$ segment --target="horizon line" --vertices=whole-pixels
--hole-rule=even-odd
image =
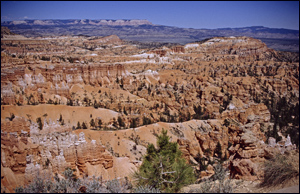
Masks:
[[[299,31],[299,29],[294,29],[278,27],[269,27],[257,25],[248,26],[240,27],[225,27],[207,28],[203,28],[185,27],[181,27],[168,25],[158,24],[154,24],[150,21],[147,19],[89,19],[85,18],[87,19],[23,19],[11,20],[7,20],[1,21],[1,25],[5,22],[22,21],[40,20],[42,21],[49,20],[109,20],[115,21],[120,20],[145,20],[149,22],[153,25],[165,26],[181,28],[192,29],[204,29],[211,30],[216,29],[214,30],[220,29],[224,29],[229,28],[233,29],[237,28],[241,28],[258,27],[262,27],[272,29],[283,29],[290,30]],[[20,25],[22,24],[18,24],[16,25]],[[146,25],[148,24],[143,24]]]

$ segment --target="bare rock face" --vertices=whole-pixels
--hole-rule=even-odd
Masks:
[[[75,169],[79,175],[89,175],[87,174],[86,164],[95,165],[101,165],[106,169],[113,168],[113,158],[111,154],[106,151],[105,147],[93,140],[89,144],[85,139],[84,133],[80,133],[79,137],[69,131],[65,132],[54,132],[55,130],[50,131],[47,133],[39,133],[39,130],[36,124],[31,124],[30,137],[28,132],[22,130],[19,136],[17,132],[1,132],[1,168],[10,168],[14,174],[22,173],[26,180],[27,184],[37,173],[47,169],[52,173],[57,173],[61,174],[68,167]],[[6,174],[2,176],[10,176]],[[50,125],[51,128],[55,127]]]
[[[254,121],[254,120],[260,122],[268,122],[270,119],[270,113],[265,105],[261,103],[259,104],[254,103],[250,103],[250,104],[242,106],[243,107],[237,107],[232,104],[232,105],[228,107],[230,109],[223,112],[222,111],[221,118],[225,119],[228,118],[238,118],[240,122],[244,124]]]
[[[239,179],[251,180],[255,180],[259,177],[263,177],[263,170],[260,165],[263,162],[267,159],[273,158],[278,152],[282,154],[296,148],[295,145],[291,145],[288,137],[283,143],[279,142],[277,144],[275,139],[271,137],[269,139],[269,143],[265,145],[265,136],[259,130],[258,124],[249,123],[243,126],[238,130],[234,130],[237,134],[234,139],[233,143],[229,149],[229,155],[230,153],[229,162],[230,160],[229,168],[233,177]]]
[[[6,119],[6,122],[2,122],[1,124],[1,128],[3,132],[15,132],[19,135],[27,133],[31,132],[30,131],[30,124],[28,120],[23,117],[15,116],[11,121],[8,119]]]
[[[3,101],[2,99],[3,103],[8,104],[15,104],[15,95],[13,91],[12,90],[12,83],[10,82],[6,85],[2,85],[1,83],[1,95],[3,99]]]
[[[80,83],[79,84],[85,83],[86,84],[96,85],[103,84],[103,79],[106,77],[110,78],[114,78],[118,76],[122,76],[125,72],[124,66],[122,65],[84,65],[64,66],[60,65],[51,69],[43,68],[41,73],[45,77],[47,77],[47,81],[49,81],[53,80],[53,84],[55,84],[59,83],[63,81],[70,87],[74,84]]]
[[[170,49],[175,53],[185,53],[184,47],[182,46],[175,46]]]
[[[56,156],[54,161],[55,167],[54,172],[56,171],[60,173],[64,171],[66,166],[70,166],[74,168],[78,168],[80,174],[87,172],[85,163],[89,162],[92,165],[102,164],[106,168],[111,168],[113,164],[112,156],[105,152],[105,147],[96,143],[95,140],[88,144],[86,141],[83,133],[79,133],[79,138],[75,135],[68,132],[64,133],[53,133],[54,138],[49,135],[43,137],[39,137],[39,142],[36,144],[43,145],[44,149],[44,153],[56,152]],[[46,159],[45,157],[42,158]]]
[[[12,69],[3,71],[1,78],[3,85],[1,85],[1,97],[3,104],[16,104],[16,102],[22,102],[23,100],[20,95],[16,96],[16,94],[12,89],[12,83],[19,85],[23,92],[30,91],[36,91],[39,89],[49,89],[49,94],[55,94],[66,97],[70,97],[70,88],[75,84],[86,84],[96,86],[110,84],[105,80],[115,80],[117,76],[121,76],[125,74],[125,70],[124,66],[120,64],[114,65],[71,65],[67,65],[59,64],[56,66],[52,66],[52,65],[44,67],[43,66],[39,67],[32,72],[24,69],[25,68],[17,69]],[[37,99],[40,95],[40,94],[36,96]],[[3,80],[11,80],[7,82]]]
[[[242,159],[240,160],[234,160],[232,163],[232,165],[235,169],[237,174],[235,178],[240,178],[240,175],[244,177],[242,178],[246,178],[249,179],[252,175],[256,175],[257,173],[257,165],[253,163],[250,159]]]
[[[289,136],[278,142],[270,137],[267,145],[265,134],[266,128],[272,126],[270,111],[277,101],[283,97],[289,100],[289,104],[295,106],[299,97],[299,60],[267,48],[261,41],[246,37],[217,37],[183,46],[164,46],[160,48],[149,48],[151,44],[129,43],[121,40],[115,35],[104,37],[66,36],[18,40],[1,40],[1,104],[1,130],[1,183],[15,187],[20,179],[20,184],[25,184],[25,180],[31,180],[38,171],[61,174],[67,166],[76,169],[77,176],[102,176],[106,179],[129,176],[131,168],[137,169],[141,163],[149,143],[156,144],[156,136],[163,128],[168,130],[171,141],[177,142],[184,158],[201,169],[200,164],[208,165],[206,171],[200,172],[202,178],[206,178],[214,174],[212,161],[226,158],[225,167],[229,166],[231,175],[236,178],[253,180],[264,175],[259,164],[279,153],[283,153],[295,149]],[[100,25],[100,21],[80,20],[79,25],[89,24]],[[109,25],[125,23],[129,21],[101,21]],[[38,124],[33,121],[42,116],[42,131]],[[56,120],[60,114],[63,115],[65,125]],[[83,122],[88,126],[86,130],[79,129]],[[17,114],[14,119],[11,113]]]
[[[226,133],[224,130],[223,134],[218,132],[212,131],[211,131],[207,133],[201,133],[197,132],[195,135],[199,142],[202,152],[203,153],[207,151],[208,150],[210,150],[209,155],[208,153],[207,157],[211,157],[214,156],[214,152],[215,152],[218,141],[223,149],[223,150],[220,151],[225,155],[226,149],[228,146],[228,135],[225,135]],[[200,155],[200,157],[203,157],[203,155]],[[222,156],[224,157],[224,155]]]

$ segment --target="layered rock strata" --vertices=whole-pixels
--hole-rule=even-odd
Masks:
[[[61,174],[68,167],[77,170],[78,175],[84,175],[88,176],[86,168],[87,164],[94,166],[94,165],[103,166],[105,170],[113,167],[113,158],[111,154],[107,152],[104,146],[93,140],[89,143],[86,141],[84,133],[80,133],[79,137],[71,132],[70,130],[65,130],[61,128],[56,133],[54,127],[59,128],[59,127],[54,124],[50,124],[44,128],[50,128],[47,133],[40,133],[37,124],[33,123],[30,126],[30,132],[21,130],[21,132],[5,132],[1,131],[1,168],[12,170],[13,174],[1,173],[1,176],[9,181],[9,177],[14,176],[25,176],[23,180],[18,184],[26,184],[33,179],[39,170],[40,174],[43,170],[48,169],[50,173],[57,173]],[[12,185],[13,186],[17,185],[15,181]]]

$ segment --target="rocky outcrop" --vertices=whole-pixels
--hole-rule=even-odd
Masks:
[[[1,37],[2,39],[4,35],[16,35],[16,34],[10,31],[8,27],[2,26],[1,27]]]
[[[237,118],[241,123],[246,124],[247,122],[251,122],[254,121],[268,123],[266,122],[270,121],[270,113],[266,106],[263,104],[262,103],[258,104],[254,103],[249,103],[251,104],[245,105],[242,107],[237,107],[233,104],[231,104],[228,106],[228,110],[227,110],[223,112],[222,111],[221,118],[225,120],[227,118]]]
[[[83,83],[93,85],[97,84],[98,85],[103,83],[103,79],[106,77],[110,78],[114,78],[118,76],[122,76],[125,72],[125,70],[124,66],[120,64],[114,65],[104,65],[100,64],[96,65],[97,64],[91,65],[65,65],[59,64],[61,65],[56,65],[54,68],[53,66],[47,67],[41,67],[41,75],[45,77],[47,81],[51,81],[54,84],[60,83],[64,81],[70,86],[77,83],[81,84]]]
[[[15,94],[12,89],[12,84],[10,81],[7,85],[1,84],[1,104],[15,104]]]
[[[1,119],[2,134],[2,156],[3,182],[8,183],[17,182],[17,176],[30,181],[36,172],[45,170],[60,174],[68,167],[76,169],[77,175],[84,176],[89,175],[102,176],[108,179],[129,175],[131,167],[135,170],[141,163],[148,143],[156,144],[156,136],[162,128],[167,129],[171,141],[177,142],[184,158],[195,165],[198,170],[202,169],[198,165],[207,165],[207,170],[200,173],[202,179],[213,174],[213,161],[225,158],[224,166],[229,166],[231,174],[236,178],[253,180],[256,176],[262,177],[260,163],[274,156],[275,152],[285,152],[295,148],[287,138],[276,143],[269,137],[270,145],[266,144],[265,129],[272,127],[271,108],[278,105],[278,98],[287,99],[287,106],[293,105],[293,113],[287,127],[294,123],[296,104],[299,97],[299,64],[294,61],[283,61],[277,52],[270,50],[261,42],[252,38],[242,37],[216,37],[205,41],[192,43],[182,46],[140,49],[138,45],[128,45],[115,36],[103,37],[65,36],[56,38],[50,37],[41,41],[34,40],[7,42],[3,43],[1,78],[1,105],[3,115]],[[18,46],[29,54],[14,55],[10,49]],[[42,117],[42,131],[38,124],[33,122]],[[84,122],[88,129],[75,129]],[[63,115],[64,122],[55,120]],[[82,25],[89,21],[81,20]],[[13,119],[12,112],[17,115]]]
[[[172,52],[177,53],[185,53],[185,50],[183,46],[175,46],[171,48]]]
[[[23,133],[29,133],[30,131],[30,122],[26,119],[24,117],[14,116],[14,117],[12,120],[11,118],[9,119],[7,117],[6,122],[1,122],[1,130],[5,132],[15,132],[19,135],[21,135]],[[10,120],[11,119],[11,122]]]
[[[291,144],[289,136],[284,140],[276,144],[276,140],[270,136],[269,140],[269,144],[265,144],[266,137],[260,132],[260,128],[259,124],[249,123],[245,125],[240,127],[235,127],[229,126],[230,133],[234,133],[237,135],[232,137],[233,143],[228,150],[230,155],[229,160],[229,167],[232,177],[239,179],[252,180],[256,180],[263,177],[263,170],[260,165],[267,159],[273,158],[277,152],[282,154],[291,150],[296,149],[295,145]]]
[[[229,160],[225,163],[229,165],[230,172],[233,177],[241,179],[253,180],[259,177],[263,176],[259,163],[270,157],[274,156],[276,152],[285,152],[296,148],[292,145],[289,136],[281,142],[276,143],[271,137],[268,144],[264,144],[265,136],[260,130],[259,118],[250,119],[244,124],[229,119],[229,124],[224,125],[220,120],[192,120],[187,122],[170,124],[164,123],[158,123],[133,129],[129,129],[112,132],[110,131],[101,131],[101,142],[92,139],[88,141],[85,136],[91,132],[86,131],[75,134],[67,127],[63,128],[57,123],[47,120],[44,121],[43,130],[39,130],[37,124],[33,123],[30,126],[30,137],[28,131],[14,132],[1,132],[1,153],[2,167],[6,169],[12,169],[12,173],[22,173],[29,180],[34,177],[35,172],[47,169],[50,172],[61,174],[67,166],[76,169],[78,174],[82,176],[91,175],[102,168],[111,171],[110,169],[117,169],[118,166],[114,166],[115,159],[103,144],[110,145],[111,150],[119,152],[117,158],[121,154],[128,157],[126,165],[130,163],[139,164],[142,157],[137,161],[133,160],[138,150],[146,151],[146,148],[143,149],[139,148],[145,146],[149,143],[155,143],[155,135],[164,128],[168,130],[168,134],[171,141],[177,142],[184,158],[199,166],[198,159],[201,158],[212,161],[218,157],[218,152],[220,151],[222,159],[228,156]],[[128,147],[126,142],[122,148],[118,150],[119,143],[123,143],[127,141],[128,138],[132,143],[138,142],[136,153],[131,153],[132,145]],[[207,170],[200,173],[202,178],[214,175],[213,166],[208,165]],[[221,146],[221,151],[217,148],[218,142]],[[95,172],[91,172],[91,166],[96,169]],[[118,173],[122,171],[119,165]],[[119,142],[115,143],[114,137]],[[133,137],[139,137],[138,141]],[[128,176],[125,172],[124,176]],[[5,180],[6,175],[3,175]]]
[[[274,50],[268,48],[264,42],[263,44],[260,40],[247,37],[236,37],[233,36],[229,37],[215,37],[199,43],[188,44],[185,46],[186,52],[190,53],[191,52],[207,53],[206,57],[203,58],[204,61],[216,61],[220,60],[223,61],[229,59],[238,60],[242,62],[247,62],[255,60],[269,60],[269,61],[273,60],[278,61],[282,59]]]
[[[86,164],[95,165],[101,165],[106,169],[113,168],[113,158],[111,154],[106,151],[105,147],[94,140],[92,140],[89,144],[85,139],[84,133],[80,133],[79,137],[70,131],[66,131],[53,123],[48,125],[43,129],[44,133],[40,133],[40,131],[35,123],[32,123],[30,127],[30,133],[22,130],[19,132],[5,132],[1,131],[1,167],[11,169],[13,173],[22,173],[26,178],[26,182],[27,182],[34,178],[37,172],[47,169],[52,173],[57,173],[62,174],[66,167],[69,167],[77,170],[78,175],[87,175]],[[57,128],[57,132],[55,131],[55,127]],[[6,178],[4,174],[2,178]]]
[[[164,49],[158,49],[151,52],[154,53],[160,56],[160,57],[164,57],[168,51]]]
[[[58,65],[41,66],[31,71],[23,67],[6,69],[1,72],[1,82],[4,84],[1,84],[1,99],[4,104],[16,104],[16,98],[15,93],[12,89],[12,84],[18,85],[22,91],[29,90],[36,91],[40,88],[41,89],[49,89],[49,94],[56,94],[61,96],[70,97],[69,89],[75,84],[86,84],[96,86],[109,84],[108,79],[113,81],[119,76],[123,76],[125,73],[125,68],[122,64],[110,65],[104,65],[100,64],[96,65],[80,65],[62,64],[58,64]]]

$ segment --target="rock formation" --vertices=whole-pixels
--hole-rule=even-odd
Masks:
[[[35,176],[37,171],[41,171],[44,169],[49,169],[53,173],[57,173],[61,174],[65,169],[67,167],[77,170],[78,175],[87,175],[86,164],[95,165],[102,165],[106,169],[113,168],[113,156],[106,150],[104,146],[98,143],[94,139],[90,142],[86,141],[84,133],[80,133],[79,136],[72,134],[70,130],[62,129],[59,124],[51,123],[50,124],[44,127],[41,134],[36,123],[32,123],[30,126],[30,132],[21,130],[19,133],[15,132],[1,132],[1,156],[2,160],[1,164],[1,168],[7,169],[11,169],[14,174],[22,174],[26,177],[20,184],[25,184],[31,181]],[[10,176],[4,173],[3,177]],[[15,186],[15,182],[14,184],[11,186]]]
[[[200,179],[213,175],[213,162],[220,159],[225,160],[224,165],[229,167],[231,175],[237,179],[253,180],[264,175],[259,165],[276,154],[296,149],[294,132],[297,127],[297,106],[299,110],[299,57],[274,51],[258,40],[246,37],[217,37],[183,46],[164,46],[160,48],[141,48],[137,45],[122,41],[115,35],[106,37],[65,36],[19,40],[1,40],[3,50],[1,55],[1,184],[11,191],[19,184],[27,184],[37,172],[45,170],[49,173],[62,173],[67,166],[76,169],[77,176],[101,176],[106,179],[129,177],[131,172],[139,167],[149,143],[156,145],[156,137],[163,128],[167,129],[172,141],[177,143],[186,161],[196,165],[195,170],[200,171],[201,164]],[[81,20],[82,25],[93,21]],[[279,135],[282,139],[276,143]],[[208,167],[202,170],[203,165]]]

